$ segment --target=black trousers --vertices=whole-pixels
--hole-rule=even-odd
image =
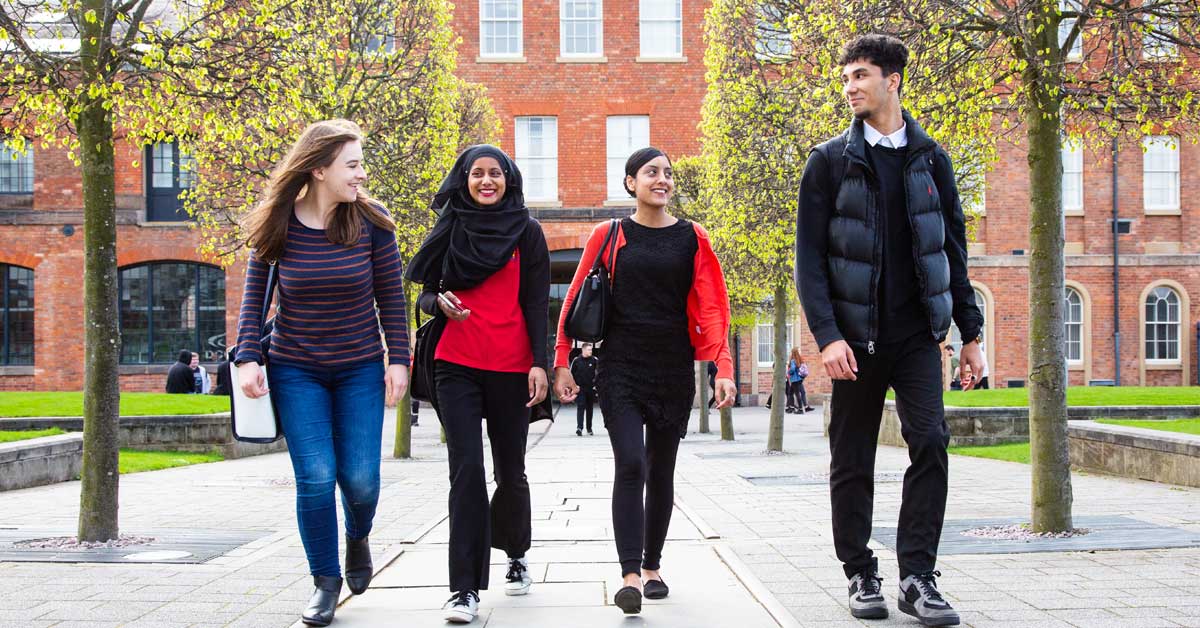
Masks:
[[[859,370],[856,381],[834,380],[829,434],[832,457],[830,475],[833,533],[836,553],[848,577],[876,563],[867,541],[871,538],[876,447],[886,391],[890,386],[895,390],[902,435],[908,445],[910,465],[905,473],[897,535],[897,552],[901,578],[934,570],[945,510],[948,478],[947,448],[950,437],[942,402],[940,348],[925,333],[895,344],[877,344],[874,356],[856,348],[854,352]]]
[[[449,461],[450,492],[449,497],[449,570],[451,591],[487,590],[491,547],[502,550],[511,558],[522,558],[531,546],[531,506],[529,486],[525,473],[525,458],[529,419],[527,374],[493,372],[437,361],[435,379],[440,408],[439,417],[445,430]],[[491,449],[496,490],[489,506],[484,465],[481,422],[485,417]]]
[[[606,414],[606,424],[615,460],[615,472],[612,501],[614,533],[623,575],[640,573],[640,569],[656,570],[660,568],[661,553],[665,542],[673,509],[673,479],[680,438],[678,430],[657,428],[652,425],[643,426],[643,417],[635,410],[621,403],[612,417]]]
[[[595,394],[591,388],[581,389],[576,399],[577,415],[577,430],[584,430],[586,420],[586,428],[589,433],[592,432],[593,416],[593,406]]]

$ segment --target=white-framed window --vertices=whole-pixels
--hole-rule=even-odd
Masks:
[[[756,361],[759,367],[769,367],[774,365],[774,327],[773,322],[761,322],[756,325]],[[787,333],[787,340],[785,350],[785,355],[793,346],[793,324],[786,325]]]
[[[1146,211],[1178,210],[1180,206],[1180,181],[1179,140],[1171,136],[1148,136],[1143,139],[1143,184],[1144,206]]]
[[[986,211],[986,175],[981,164],[973,168],[961,170],[957,174],[959,179],[958,184],[960,194],[961,204],[964,210],[969,213],[982,214]]]
[[[987,315],[988,311],[986,298],[982,292],[978,289],[974,289],[975,302],[981,314],[982,319],[978,339],[980,346],[986,352],[986,339]],[[950,329],[948,333],[947,343],[955,348],[955,354],[958,355],[962,347],[962,335],[956,323],[952,321]]]
[[[1061,48],[1065,43],[1078,20],[1074,17],[1062,19],[1059,24],[1058,31],[1058,43]],[[1074,41],[1071,48],[1066,52],[1065,59],[1069,61],[1081,59],[1083,54],[1083,35],[1081,31],[1077,36]],[[1079,0],[1060,0],[1059,5],[1060,11],[1067,12],[1067,11],[1078,12],[1083,10]]]
[[[1180,359],[1180,296],[1168,286],[1158,286],[1147,295],[1145,303],[1145,358],[1148,363],[1177,363]]]
[[[759,6],[759,14],[756,29],[755,47],[757,58],[764,60],[787,58],[792,53],[792,43],[791,34],[786,24],[786,14],[776,5],[764,4]]]
[[[1146,21],[1146,29],[1143,35],[1143,58],[1150,60],[1169,59],[1178,56],[1178,47],[1176,43],[1166,38],[1175,31],[1176,27],[1173,22],[1157,19],[1153,16],[1149,16]]]
[[[557,118],[550,116],[532,116],[530,117],[517,117],[515,121],[515,157],[524,179],[524,198],[529,201],[556,201],[558,197],[557,174]]]
[[[1064,331],[1067,363],[1071,365],[1080,365],[1083,361],[1084,332],[1083,299],[1080,293],[1072,287],[1065,287]]]
[[[34,180],[34,148],[31,142],[25,142],[24,153],[13,150],[4,144],[0,142],[0,194],[33,194]]]
[[[606,154],[607,190],[609,199],[628,199],[629,195],[624,186],[625,162],[634,151],[649,146],[649,116],[639,115],[635,116],[608,116],[607,121],[607,145]]]
[[[603,10],[601,0],[560,0],[560,54],[565,57],[597,57],[603,55]]]
[[[523,52],[523,39],[522,0],[480,0],[480,57],[519,57]]]
[[[639,0],[640,56],[650,58],[671,58],[682,57],[682,0]]]
[[[1083,211],[1083,153],[1081,143],[1077,141],[1065,140],[1062,145],[1062,207],[1064,211]]]

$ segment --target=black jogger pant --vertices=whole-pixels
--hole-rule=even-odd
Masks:
[[[681,436],[676,428],[660,429],[650,425],[643,426],[642,416],[634,410],[627,413],[604,417],[614,455],[615,471],[612,501],[614,533],[623,575],[640,573],[640,569],[656,570],[660,568],[661,553],[665,542],[673,509],[673,477]]]
[[[586,422],[586,428],[589,433],[592,432],[593,410],[593,406],[595,393],[589,389],[581,389],[576,399],[577,413],[577,430],[583,430]]]
[[[440,408],[439,417],[445,430],[449,461],[450,492],[449,497],[449,567],[451,591],[487,589],[491,547],[505,551],[510,558],[522,558],[531,545],[531,506],[529,485],[525,473],[525,458],[530,412],[525,405],[528,401],[528,374],[494,372],[438,361],[436,365],[436,386]],[[485,416],[491,446],[496,489],[489,508],[483,452],[481,422]]]
[[[941,356],[938,344],[923,333],[894,344],[877,344],[873,356],[865,350],[853,349],[858,366],[857,381],[834,380],[829,434],[831,453],[830,483],[835,550],[848,577],[876,563],[867,541],[871,538],[876,446],[886,391],[890,385],[895,391],[902,435],[908,445],[910,465],[905,473],[897,535],[897,552],[901,578],[934,570],[946,505],[948,477],[947,452],[950,434],[945,420],[941,384]]]

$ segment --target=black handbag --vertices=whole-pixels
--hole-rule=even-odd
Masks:
[[[230,364],[231,375],[230,398],[232,434],[237,441],[255,443],[273,443],[284,436],[277,410],[269,395],[259,400],[246,401],[234,373],[237,367]],[[260,329],[261,363],[265,372],[274,324],[274,317],[267,319],[278,278],[276,263],[272,262],[269,267],[261,315],[262,325]],[[237,407],[246,403],[246,411],[239,420]],[[273,435],[270,429],[270,422],[273,417],[274,423]],[[238,424],[243,423],[243,429],[239,431]]]
[[[613,218],[603,246],[597,253],[590,270],[580,287],[571,305],[564,327],[567,336],[575,340],[593,343],[603,340],[611,317],[612,299],[612,283],[609,270],[615,262],[617,233],[619,228],[619,221]],[[601,263],[604,255],[608,255],[608,267]]]
[[[410,380],[410,389],[412,398],[429,403],[436,411],[438,407],[434,376],[436,348],[445,329],[447,318],[439,313],[434,315],[424,323],[420,322],[420,308],[418,304],[416,314],[418,326],[413,347],[413,362]]]

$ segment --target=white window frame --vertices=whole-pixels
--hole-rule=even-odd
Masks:
[[[1171,213],[1177,213],[1180,209],[1180,162],[1179,158],[1180,146],[1179,138],[1171,136],[1145,136],[1143,140],[1143,198],[1144,210],[1148,213],[1162,212]],[[1150,182],[1157,175],[1164,175],[1171,180],[1171,189],[1173,198],[1165,202],[1152,202]],[[1166,167],[1160,168],[1151,168],[1152,151],[1165,157],[1167,162]]]
[[[490,59],[509,59],[522,57],[524,53],[523,40],[524,29],[523,20],[523,0],[479,0],[479,57]],[[486,22],[498,23],[502,22],[509,23],[515,22],[518,26],[517,31],[517,50],[513,52],[506,52],[500,53],[490,52],[485,49],[485,37],[484,26]],[[485,18],[485,6],[489,3],[503,2],[514,1],[517,7],[517,18]]]
[[[550,181],[550,190],[548,194],[539,195],[536,190],[526,185],[525,190],[525,200],[533,202],[554,202],[558,200],[558,145],[557,116],[521,116],[515,118],[514,129],[515,160],[522,172],[527,173],[537,171],[530,165],[536,163],[544,165]],[[530,147],[530,125],[535,121],[540,122],[543,135],[552,135],[552,137],[542,137],[540,144],[549,151],[545,154],[535,154]],[[526,175],[526,184],[530,182],[529,176]]]
[[[1057,40],[1060,49],[1064,43],[1077,22],[1077,18],[1064,18],[1059,23]],[[1070,61],[1078,61],[1082,59],[1083,53],[1083,35],[1082,30],[1076,38],[1072,47],[1065,56],[1065,60]],[[1060,11],[1079,11],[1082,9],[1079,0],[1059,0],[1059,7]]]
[[[1067,139],[1061,145],[1062,163],[1062,208],[1065,213],[1069,214],[1073,213],[1080,214],[1084,212],[1083,161],[1083,142]],[[1073,177],[1077,182],[1076,188],[1077,193],[1076,198],[1067,199],[1067,187],[1066,183],[1069,177]]]
[[[1172,60],[1178,57],[1178,46],[1175,42],[1165,41],[1154,36],[1155,32],[1168,32],[1176,29],[1175,24],[1165,21],[1161,22],[1153,16],[1149,16],[1146,23],[1147,29],[1143,34],[1142,43],[1142,58],[1149,61]]]
[[[1185,331],[1182,326],[1182,314],[1183,300],[1179,292],[1169,285],[1158,285],[1152,288],[1140,305],[1144,311],[1143,348],[1146,365],[1178,365],[1182,363],[1183,339],[1182,335]],[[1152,340],[1151,326],[1163,326],[1166,325],[1174,325],[1176,330],[1174,343],[1175,347],[1175,358],[1151,358],[1150,343],[1159,343],[1156,332]],[[1173,296],[1175,301],[1174,307],[1175,313],[1173,320],[1160,321],[1151,319],[1146,309],[1148,300],[1165,300],[1163,296],[1158,295],[1160,291]]]
[[[682,0],[639,0],[639,57],[653,59],[675,59],[683,57],[683,29]],[[676,32],[676,52],[668,54],[647,50],[647,36],[645,27],[647,23],[657,23],[662,24],[667,23],[677,25]],[[646,5],[652,3],[665,4],[669,2],[673,3],[679,18],[651,18],[643,17],[646,13]]]
[[[1066,361],[1069,366],[1082,366],[1084,361],[1086,338],[1085,314],[1084,309],[1086,305],[1084,298],[1080,291],[1070,286],[1066,286],[1064,296],[1064,333]],[[1072,327],[1077,327],[1079,331],[1078,350],[1078,358],[1070,358],[1070,348],[1072,344],[1068,330]],[[1077,307],[1078,316],[1077,320],[1071,318],[1071,311]],[[1072,294],[1077,301],[1073,303],[1071,299]]]
[[[650,145],[650,127],[648,115],[616,115],[606,118],[606,156],[607,196],[609,201],[631,200],[623,185],[625,163],[633,151]],[[624,143],[614,147],[614,124],[624,125],[624,129],[616,129],[617,132],[622,132]],[[641,120],[645,120],[645,138],[633,137],[635,121],[639,127]]]
[[[560,56],[568,58],[595,58],[602,57],[604,53],[604,11],[603,0],[585,0],[595,4],[597,9],[597,16],[593,18],[567,18],[567,2],[578,2],[582,0],[559,0],[560,18],[559,22],[560,42]],[[576,23],[596,22],[596,32],[595,51],[583,52],[568,52],[567,47],[567,39],[568,31],[567,26],[569,22]]]
[[[778,6],[767,4],[759,4],[755,32],[755,55],[758,60],[765,60],[784,59],[792,55],[793,45],[790,33],[780,33],[772,29],[767,28],[766,23],[785,23],[786,15],[779,14]]]
[[[6,178],[12,181],[17,181],[18,188],[0,191],[0,195],[27,195],[33,193],[36,182],[36,160],[33,142],[26,140],[24,144],[24,152],[20,153],[0,141],[0,158],[6,171]],[[28,182],[28,190],[23,186]]]
[[[761,368],[774,367],[773,348],[774,337],[773,339],[774,324],[773,321],[763,322],[759,321],[756,325],[755,334],[755,357],[756,365]],[[786,325],[787,331],[787,340],[785,356],[793,346],[794,334],[794,325],[790,323]],[[764,348],[771,357],[770,359],[764,362],[761,358]],[[764,340],[767,342],[764,346]]]

